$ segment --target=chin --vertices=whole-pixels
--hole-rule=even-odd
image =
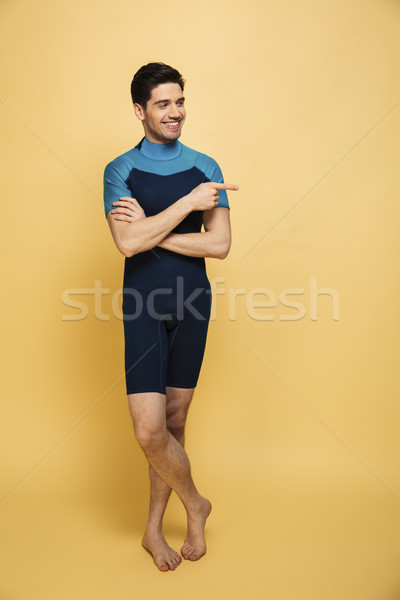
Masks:
[[[172,133],[171,132],[170,137],[166,138],[169,142],[174,141],[174,140],[179,138],[181,134],[181,132],[175,132],[177,133]]]

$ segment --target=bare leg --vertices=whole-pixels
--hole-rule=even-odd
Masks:
[[[185,439],[185,427],[188,411],[194,392],[194,388],[174,388],[166,386],[166,419],[167,429],[184,448]],[[149,515],[147,527],[151,529],[162,530],[162,521],[164,514],[172,489],[158,474],[149,463],[150,489],[150,500]]]
[[[149,464],[150,490],[150,498],[149,515],[145,533],[141,544],[153,555],[153,560],[160,570],[174,569],[181,563],[181,556],[168,545],[162,533],[162,521],[172,489]],[[186,422],[187,412],[195,389],[180,389],[167,387],[166,404],[167,429],[184,448],[184,427]]]
[[[147,529],[153,529],[162,531],[162,522],[165,511],[172,489],[157,473],[149,463],[150,493],[150,498],[149,513],[147,525]]]
[[[149,463],[150,487],[150,505],[149,516],[145,532],[142,539],[142,545],[146,550],[150,552],[156,565],[161,571],[174,570],[181,562],[181,556],[169,546],[162,533],[162,520],[168,500],[172,490],[158,475]]]
[[[153,491],[160,494],[157,500],[153,495],[154,504],[151,513],[151,525],[157,530],[170,494],[168,487],[174,489],[184,505],[187,512],[188,528],[188,534],[182,549],[183,556],[192,560],[197,560],[207,551],[204,536],[204,526],[211,509],[211,503],[199,494],[192,479],[189,460],[184,449],[177,439],[167,430],[167,419],[166,396],[156,393],[145,393],[141,394],[132,394],[128,396],[130,411],[132,416],[136,437],[154,471],[169,487],[163,486],[161,482],[153,477]],[[169,569],[177,567],[176,558],[166,561]],[[169,419],[170,429],[174,429],[174,419],[171,414]],[[161,570],[168,570],[165,563]],[[162,567],[155,561],[159,568]]]

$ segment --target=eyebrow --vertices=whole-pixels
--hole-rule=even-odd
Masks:
[[[166,103],[170,102],[170,99],[162,99],[153,103],[153,105],[159,104],[162,103]],[[177,102],[186,100],[185,99],[185,97],[181,96],[183,97],[178,98]]]

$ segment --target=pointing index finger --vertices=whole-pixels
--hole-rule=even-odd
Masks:
[[[216,189],[231,190],[237,190],[240,188],[236,185],[232,184],[213,182],[210,182]]]

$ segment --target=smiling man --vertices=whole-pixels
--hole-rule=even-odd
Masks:
[[[230,211],[226,190],[238,190],[236,185],[225,184],[220,168],[215,160],[182,144],[179,139],[186,116],[183,92],[185,81],[177,70],[163,63],[149,63],[137,71],[130,85],[135,114],[144,127],[144,137],[136,146],[108,163],[104,173],[104,203],[105,213],[115,244],[125,257],[123,292],[123,314],[125,349],[125,377],[129,408],[136,438],[149,463],[150,487],[149,517],[142,542],[143,547],[150,552],[156,565],[162,571],[173,570],[181,563],[181,554],[187,560],[197,560],[206,553],[204,527],[211,510],[211,502],[199,493],[192,479],[190,463],[184,448],[185,426],[188,411],[199,376],[205,348],[211,305],[211,289],[205,266],[205,257],[224,259],[227,255],[231,244]],[[168,545],[162,533],[162,520],[172,488],[185,506],[187,517],[187,534],[179,554]]]

